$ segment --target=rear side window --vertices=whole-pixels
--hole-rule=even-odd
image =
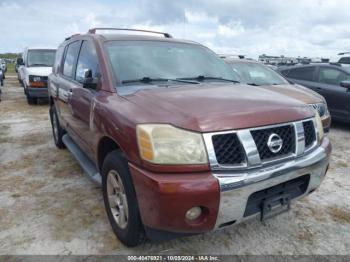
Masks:
[[[350,80],[350,76],[339,70],[333,68],[329,68],[321,67],[319,73],[319,77],[318,81],[321,83],[332,85],[340,85],[340,82],[346,80]]]
[[[99,71],[98,58],[97,60],[96,50],[93,44],[89,41],[83,41],[83,42],[77,64],[76,75],[76,80],[79,81],[83,80],[85,73],[86,70],[91,70],[92,72],[92,76],[93,78],[97,77]]]
[[[56,53],[55,62],[54,61],[53,71],[54,73],[58,73],[60,71],[61,61],[62,63],[62,58],[64,51],[64,46],[60,46],[62,47],[59,47]]]
[[[314,74],[315,70],[315,67],[302,67],[300,68],[290,69],[288,75],[286,75],[290,78],[298,79],[308,81],[313,81]]]
[[[342,57],[344,58],[340,58],[338,62],[339,63],[346,64],[350,64],[350,57]]]
[[[73,78],[74,76],[74,70],[75,62],[77,58],[79,51],[81,42],[80,41],[76,41],[76,42],[71,43],[68,47],[66,54],[64,63],[63,68],[63,75],[68,76],[66,77]]]

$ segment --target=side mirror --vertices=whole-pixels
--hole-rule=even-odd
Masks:
[[[340,86],[344,87],[348,89],[350,89],[350,81],[346,80],[345,81],[341,81],[340,84]]]
[[[23,58],[17,58],[17,64],[20,65],[24,65],[24,63]]]
[[[90,69],[84,69],[83,72],[83,76],[80,82],[83,84],[83,88],[96,89],[97,87],[97,78],[93,78],[92,74],[92,70]]]

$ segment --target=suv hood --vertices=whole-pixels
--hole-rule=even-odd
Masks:
[[[265,88],[234,84],[203,83],[205,84],[172,86],[169,88],[142,90],[124,97],[138,108],[129,109],[135,112],[135,119],[136,123],[168,123],[186,129],[195,130],[201,132],[208,132],[262,126],[304,119],[313,116],[314,112],[302,102],[289,96]]]
[[[283,94],[301,101],[308,104],[319,103],[324,102],[324,100],[322,96],[312,90],[297,84],[293,85],[289,84],[290,85],[278,85],[260,86],[260,88],[262,88],[274,91],[278,93]]]
[[[26,67],[25,70],[27,71],[27,75],[43,76],[47,76],[52,73],[52,67]]]

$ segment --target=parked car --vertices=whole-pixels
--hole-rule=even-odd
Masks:
[[[1,68],[0,71],[0,102],[1,100],[2,91],[3,81],[4,81],[3,78],[3,72]]]
[[[35,104],[38,98],[48,98],[47,83],[48,76],[52,71],[52,67],[54,62],[56,50],[54,49],[30,48],[26,48],[23,53],[23,59],[20,58],[16,61],[20,64],[18,70],[19,82],[23,85],[28,104]]]
[[[4,59],[0,59],[0,68],[2,71],[3,75],[3,79],[5,79],[5,74],[7,71],[7,65],[5,60]]]
[[[332,119],[345,122],[350,122],[350,67],[345,65],[324,63],[326,64],[313,64],[289,67],[283,67],[279,69],[282,74],[289,79],[294,82],[309,88],[314,91],[322,95],[326,99]]]
[[[264,88],[239,84],[231,68],[211,50],[195,42],[173,39],[168,33],[158,33],[161,37],[132,34],[99,34],[99,29],[94,28],[88,33],[67,38],[58,48],[52,74],[49,78],[50,115],[54,141],[58,148],[67,147],[78,161],[87,175],[97,183],[101,183],[105,207],[113,231],[126,246],[134,246],[140,243],[146,236],[151,239],[164,239],[200,233],[233,225],[257,216],[263,221],[276,214],[288,210],[292,201],[305,196],[317,189],[324,177],[328,167],[331,147],[328,137],[324,136],[322,124],[319,114],[301,101],[290,96]]]
[[[350,52],[340,52],[342,53],[338,53],[338,56],[336,61],[341,64],[350,64]]]
[[[20,56],[16,58],[15,67],[15,72],[18,73],[18,68],[23,64],[23,60],[21,56]]]
[[[4,82],[4,74],[1,68],[0,70],[0,85],[3,86],[3,82],[4,84],[3,80]]]
[[[237,80],[245,84],[255,86],[259,86],[279,93],[284,94],[308,104],[312,107],[317,110],[321,117],[324,127],[325,132],[328,132],[331,124],[331,119],[325,99],[317,93],[300,85],[294,83],[287,80],[268,65],[263,64],[252,60],[240,59],[230,59],[224,59],[232,68]]]

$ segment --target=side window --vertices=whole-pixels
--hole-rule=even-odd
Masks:
[[[55,62],[53,68],[53,72],[57,74],[60,70],[61,62],[62,62],[62,58],[64,51],[64,46],[60,46],[62,47],[59,47],[56,53]]]
[[[340,85],[340,82],[346,80],[350,80],[350,76],[339,70],[333,68],[321,67],[319,73],[319,77],[318,81],[321,83],[333,85]]]
[[[339,59],[338,63],[346,64],[350,64],[350,57],[343,57]]]
[[[288,69],[286,70],[281,70],[280,73],[284,76],[288,76],[290,70]]]
[[[303,80],[308,81],[313,81],[314,71],[315,73],[315,67],[311,66],[309,67],[303,67],[292,69],[291,68],[288,74],[288,77],[291,78]]]
[[[98,61],[96,53],[96,50],[93,44],[89,41],[83,41],[77,64],[77,66],[75,78],[78,82],[84,79],[85,71],[90,69],[92,73],[92,77],[95,78],[99,72],[99,68]]]
[[[64,63],[63,68],[63,75],[72,78],[74,77],[74,67],[76,59],[78,55],[81,42],[80,41],[76,41],[76,42],[71,43],[68,47],[66,54]]]

